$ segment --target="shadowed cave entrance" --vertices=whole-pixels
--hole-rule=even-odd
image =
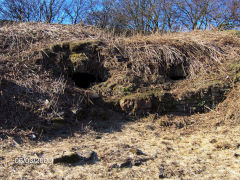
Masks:
[[[92,74],[84,72],[75,72],[77,73],[73,73],[72,77],[71,77],[73,81],[74,81],[76,86],[80,88],[85,88],[85,89],[90,87],[92,85],[97,82],[101,82],[103,81]]]
[[[187,78],[184,76],[176,76],[172,75],[174,76],[169,76],[170,79],[175,81],[179,80],[183,80]]]
[[[179,80],[183,80],[187,78],[188,74],[188,67],[187,67],[182,64],[178,64],[180,65],[176,65],[170,66],[170,67],[167,73],[168,78],[175,81]]]

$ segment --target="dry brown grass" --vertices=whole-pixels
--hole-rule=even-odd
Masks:
[[[80,26],[27,23],[18,23],[0,27],[0,129],[0,179],[63,179],[158,179],[160,175],[173,179],[240,179],[239,157],[240,153],[239,129],[240,121],[240,91],[239,80],[235,77],[239,71],[238,67],[229,68],[231,64],[240,62],[240,40],[238,36],[229,32],[211,31],[197,31],[185,33],[165,34],[153,34],[148,36],[138,35],[131,37],[114,37],[94,27],[84,27]],[[94,90],[106,98],[118,96],[122,96],[122,87],[127,91],[143,91],[156,88],[166,88],[161,86],[170,86],[169,90],[179,95],[183,92],[200,88],[214,81],[223,81],[231,85],[233,89],[228,95],[225,101],[219,104],[216,109],[211,109],[208,113],[186,116],[164,115],[154,114],[141,118],[125,116],[108,109],[107,105],[102,109],[96,107],[88,112],[97,114],[95,119],[103,118],[97,122],[90,118],[88,122],[75,122],[74,113],[84,105],[88,106],[93,104],[89,96],[88,91]],[[73,83],[62,74],[58,76],[53,76],[52,71],[41,67],[41,65],[35,63],[38,58],[38,51],[51,45],[65,41],[83,40],[81,39],[97,39],[105,42],[102,52],[104,59],[104,66],[109,69],[109,80],[99,84],[86,91],[75,87]],[[81,152],[95,150],[99,157],[100,161],[92,165],[76,166],[49,164],[14,164],[14,158],[23,156],[31,158],[43,157],[52,159],[68,152]],[[181,63],[188,73],[187,79],[183,81],[165,83],[166,79],[161,78],[169,74],[171,67]],[[44,131],[50,131],[52,119],[64,119],[68,121],[64,127],[70,132],[63,138],[58,134],[45,135]],[[113,164],[122,164],[128,159],[144,158],[135,153],[136,148],[147,154],[148,160],[140,165],[129,168],[113,168]],[[36,139],[31,139],[32,135],[37,135]],[[109,120],[105,121],[106,115]]]
[[[54,117],[62,117],[67,105],[73,109],[79,107],[79,102],[84,101],[84,92],[73,92],[66,83],[65,77],[61,75],[58,77],[53,77],[50,71],[45,70],[40,66],[35,63],[36,60],[41,49],[49,46],[54,43],[63,41],[88,38],[89,39],[94,39],[101,38],[103,32],[94,27],[87,27],[64,25],[33,23],[14,23],[0,27],[0,34],[1,68],[1,93],[2,91],[1,105],[3,113],[1,115],[3,126],[14,128],[15,126],[22,127],[29,130],[33,128],[39,128],[40,124]],[[69,98],[75,94],[77,94],[74,99]],[[10,116],[11,112],[16,112],[17,114]],[[19,120],[14,120],[17,116]],[[8,92],[10,88],[12,90]]]
[[[161,83],[162,81],[160,77],[161,75],[165,76],[171,74],[175,67],[181,67],[188,78],[189,79],[193,79],[196,83],[199,79],[199,83],[213,79],[223,79],[229,75],[226,69],[226,64],[235,61],[239,61],[239,44],[240,42],[238,36],[227,32],[211,31],[196,31],[185,33],[153,34],[148,36],[138,35],[131,37],[121,37],[114,40],[109,45],[110,49],[108,53],[113,57],[115,55],[121,56],[126,59],[128,59],[128,63],[122,64],[113,64],[116,62],[111,62],[117,70],[121,69],[121,72],[115,74],[114,78],[118,80],[118,84],[126,81],[126,76],[133,75],[142,78],[140,83],[147,84]]]
[[[229,39],[234,47],[238,47],[239,43],[239,39],[237,40],[229,34],[224,32],[194,31],[195,32],[183,33],[167,34],[163,35],[155,34],[148,36],[137,36],[129,38],[124,38],[123,42],[124,52],[134,61],[138,61],[142,59],[147,62],[152,61],[159,64],[160,63],[166,70],[172,65],[183,63],[190,64],[190,74],[192,75],[199,71],[199,69],[206,71],[210,69],[205,66],[214,66],[220,67],[221,63],[225,60],[225,54],[229,54],[229,52],[225,52],[225,39]]]
[[[69,139],[57,140],[47,143],[40,143],[36,144],[32,142],[25,143],[24,146],[19,145],[10,138],[4,141],[2,152],[5,159],[1,162],[2,170],[7,170],[12,169],[10,173],[1,172],[2,178],[20,178],[24,177],[28,179],[34,178],[39,179],[43,178],[54,179],[58,179],[62,178],[69,179],[148,179],[157,179],[161,173],[170,179],[238,179],[240,174],[239,169],[239,159],[236,154],[240,154],[239,147],[239,124],[230,128],[226,124],[212,125],[220,120],[213,111],[203,116],[196,115],[189,117],[167,117],[176,121],[183,119],[191,119],[193,125],[188,125],[181,129],[174,126],[170,127],[162,127],[155,121],[138,120],[140,122],[128,123],[123,127],[121,132],[98,134],[95,132],[90,132],[86,135],[75,134]],[[83,152],[91,150],[96,151],[100,159],[96,164],[80,166],[72,166],[49,164],[42,164],[38,165],[28,164],[23,165],[14,163],[14,158],[21,157],[37,158],[40,152],[43,157],[51,159],[74,151]],[[115,163],[120,164],[124,162],[129,158],[133,159],[141,157],[135,154],[133,148],[137,148],[144,152],[151,159],[138,166],[134,166],[131,168],[112,168]],[[214,116],[210,125],[208,123],[212,113]],[[208,124],[205,128],[201,127],[204,123]]]

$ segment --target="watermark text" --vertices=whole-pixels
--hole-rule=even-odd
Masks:
[[[38,158],[22,157],[16,157],[18,158],[14,158],[14,162],[17,164],[51,164],[53,163],[53,159],[49,158]]]

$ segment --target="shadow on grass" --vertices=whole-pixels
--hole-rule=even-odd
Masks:
[[[82,133],[86,133],[91,130],[101,133],[120,131],[122,126],[126,121],[124,121],[125,117],[120,113],[114,111],[103,105],[88,103],[86,98],[81,97],[86,101],[82,101],[82,111],[79,111],[77,114],[72,111],[72,99],[79,100],[82,94],[69,88],[66,88],[64,93],[59,98],[55,106],[59,106],[59,108],[63,114],[61,119],[64,123],[59,126],[53,123],[47,116],[53,112],[50,108],[48,112],[39,112],[38,109],[41,108],[41,103],[50,98],[47,94],[43,94],[36,92],[31,89],[24,87],[18,85],[12,81],[2,79],[0,83],[0,139],[9,136],[17,137],[23,135],[23,136],[27,135],[30,139],[33,133],[36,137],[34,140],[46,141],[60,137],[66,138],[70,136],[74,136],[74,132]],[[21,132],[26,132],[22,134]]]
[[[1,94],[0,99],[0,119],[1,119],[0,123],[2,128],[11,129],[16,127],[16,126],[25,130],[25,129],[29,128],[29,125],[31,125],[31,121],[34,121],[34,123],[39,123],[44,120],[32,112],[32,107],[29,106],[30,104],[35,105],[33,104],[39,100],[39,99],[48,98],[48,96],[44,94],[40,94],[36,92],[33,92],[29,89],[18,85],[11,81],[10,81],[3,79],[0,83],[0,90]]]

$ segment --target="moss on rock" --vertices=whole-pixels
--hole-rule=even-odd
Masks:
[[[70,61],[73,63],[75,63],[81,61],[88,61],[89,59],[86,55],[85,53],[77,53],[79,54],[75,53],[73,55],[72,53],[69,57]]]
[[[174,112],[183,113],[187,113],[204,112],[208,110],[208,108],[215,108],[216,104],[223,101],[225,98],[227,93],[230,89],[229,85],[222,82],[221,83],[217,81],[210,83],[206,86],[193,91],[187,91],[182,93],[181,96],[177,96],[176,94],[164,91],[161,91],[157,89],[141,93],[136,93],[126,96],[121,99],[119,103],[122,110],[128,112],[132,114],[143,114],[149,112],[167,113]]]
[[[71,52],[77,52],[75,53],[81,52],[87,49],[91,50],[95,49],[100,45],[100,41],[96,40],[83,40],[79,41],[74,41],[69,43],[69,48]]]
[[[136,93],[129,95],[128,95],[124,97],[120,100],[120,106],[122,110],[129,112],[133,114],[140,114],[151,111],[154,107],[154,98],[155,100],[154,92],[150,91],[148,92],[140,93]]]
[[[234,62],[236,63],[231,63],[228,67],[229,72],[230,70],[230,75],[232,79],[236,82],[236,81],[240,81],[240,63],[238,62]]]

